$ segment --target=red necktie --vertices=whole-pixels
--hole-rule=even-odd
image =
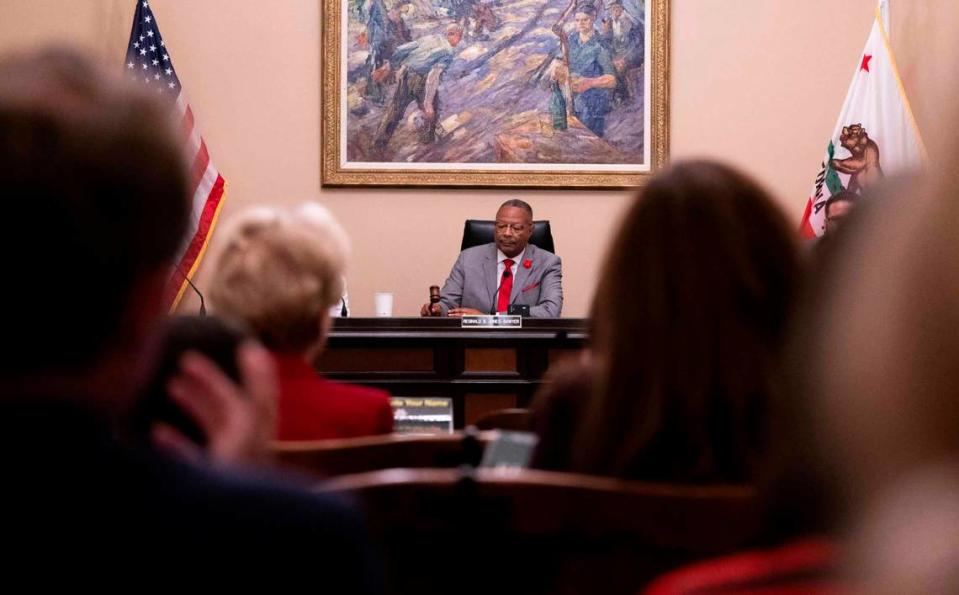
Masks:
[[[513,283],[513,276],[511,272],[511,268],[514,263],[512,259],[504,259],[504,269],[500,285],[497,306],[497,312],[504,313],[508,310],[509,301]]]

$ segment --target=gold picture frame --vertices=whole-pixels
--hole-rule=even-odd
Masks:
[[[641,80],[643,97],[642,116],[643,130],[642,159],[637,152],[629,153],[625,151],[600,153],[600,149],[613,145],[613,141],[593,134],[593,127],[587,128],[571,113],[565,129],[561,128],[563,124],[562,110],[539,102],[534,110],[527,110],[515,116],[521,124],[510,124],[495,131],[492,142],[475,140],[478,130],[487,135],[492,133],[482,128],[482,122],[475,122],[471,133],[465,123],[458,138],[456,118],[466,112],[451,114],[445,113],[442,98],[438,106],[439,114],[431,121],[440,123],[428,128],[427,141],[404,142],[386,134],[377,134],[388,129],[384,123],[389,119],[381,115],[387,113],[391,101],[401,105],[395,96],[400,82],[404,83],[404,90],[411,85],[395,80],[380,85],[379,103],[368,101],[356,90],[360,87],[367,94],[377,76],[372,76],[371,50],[366,53],[366,63],[358,62],[364,55],[357,47],[372,47],[365,35],[374,27],[370,11],[376,11],[377,22],[385,22],[384,11],[395,21],[399,10],[403,11],[402,18],[409,12],[436,10],[436,14],[429,15],[429,21],[421,14],[412,16],[413,26],[405,25],[408,37],[416,41],[420,29],[432,28],[432,38],[441,39],[444,33],[455,36],[455,27],[449,27],[452,22],[465,23],[465,32],[459,36],[468,40],[474,35],[480,40],[487,31],[479,27],[469,15],[462,21],[455,15],[436,7],[442,4],[457,6],[474,6],[487,0],[322,0],[322,31],[321,82],[322,86],[321,127],[321,183],[325,186],[406,187],[417,186],[481,188],[485,187],[603,189],[625,188],[640,185],[653,173],[662,167],[668,158],[669,144],[669,0],[626,0],[630,6],[640,6],[645,18],[642,22],[642,65],[626,72],[636,77],[633,83],[637,88]],[[543,0],[532,6],[543,5],[535,29],[542,39],[544,29],[559,38],[557,31],[570,29],[569,23],[576,17],[573,27],[579,27],[585,13],[586,17],[598,12],[609,15],[610,22],[614,14],[612,4],[620,4],[623,0],[595,0],[596,9],[591,12],[583,0],[571,0],[570,4],[557,4],[557,0]],[[523,61],[521,67],[532,64],[539,59],[540,76],[547,66],[555,68],[555,64],[563,65],[557,50],[543,51],[538,55],[523,48],[514,49],[515,41],[507,46],[514,52],[513,56],[501,55],[502,59],[512,58],[505,67],[486,76],[482,83],[500,77],[515,90],[528,70],[509,71],[517,61],[517,52]],[[476,53],[495,52],[503,54],[501,46],[502,40],[522,40],[522,34],[531,30],[528,25],[517,34],[515,26],[497,37],[488,37],[484,47],[482,42],[473,42],[455,49],[462,49],[447,70],[452,71],[458,62],[468,65],[477,63]],[[413,109],[409,119],[397,125],[408,135],[419,134],[416,139],[423,139],[423,116],[416,116],[417,109]],[[455,152],[469,146],[471,142],[479,146],[481,151],[495,150],[495,157],[484,154],[476,161],[454,158]],[[635,144],[639,141],[638,137],[630,137],[629,118],[637,119],[635,105],[624,108],[620,136]],[[577,147],[576,142],[582,142],[585,151],[602,156],[607,161],[592,163],[595,157],[577,162],[564,156]],[[458,74],[444,73],[444,80],[452,80],[454,84],[467,85],[470,77],[481,75],[480,68],[466,69],[461,68]],[[562,75],[555,76],[551,72],[546,81],[534,89],[537,97],[545,92],[557,95]],[[392,152],[411,151],[442,153],[441,158],[413,158],[389,153],[391,146],[400,146]],[[446,91],[455,100],[462,99],[466,101],[486,91],[474,92],[464,85],[456,96],[454,91]],[[598,14],[593,21],[593,33],[603,30],[609,41],[613,27],[604,21],[600,26]],[[512,5],[511,0],[497,0],[497,4],[490,4],[495,10],[506,11],[503,7]],[[626,99],[621,98],[618,105],[614,99],[603,105],[624,107]],[[544,147],[550,162],[535,162],[543,156],[540,147]],[[442,127],[453,120],[452,134]],[[564,10],[559,21],[555,15],[557,6]],[[385,137],[388,143],[382,148],[375,143]],[[493,59],[485,63],[487,70],[494,70]],[[500,94],[492,98],[509,101],[509,96]],[[580,34],[574,29],[567,34],[567,39]],[[468,52],[475,57],[471,62],[462,56]],[[612,41],[603,45],[608,48],[612,57]],[[551,32],[549,16],[556,22]],[[524,99],[535,94],[531,92],[526,95],[516,95]],[[441,85],[437,95],[443,95],[445,88]],[[521,146],[520,152],[512,151],[513,146]],[[604,132],[604,123],[599,123],[599,131]],[[565,97],[572,97],[572,91],[567,90]],[[621,95],[629,98],[629,89]],[[623,18],[621,8],[616,16]],[[480,89],[479,83],[475,83],[473,89]],[[405,76],[404,70],[399,69],[400,76]],[[607,108],[613,115],[616,108]],[[515,15],[510,14],[509,19],[516,20]],[[622,60],[616,66],[618,74]],[[607,96],[613,96],[613,91],[607,91]],[[551,10],[544,14],[547,4]],[[439,137],[439,133],[445,133],[447,137]],[[407,93],[406,102],[412,103]],[[495,115],[503,113],[501,108]],[[384,122],[375,127],[377,121]],[[374,149],[383,151],[375,154]],[[392,110],[402,112],[403,108]],[[639,76],[634,73],[641,69]],[[565,55],[569,56],[568,47]],[[558,56],[546,58],[541,56]]]

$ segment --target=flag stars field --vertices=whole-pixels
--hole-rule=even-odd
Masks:
[[[182,273],[172,273],[164,299],[166,306],[173,306],[186,286],[183,277],[195,270],[202,256],[206,242],[212,230],[223,195],[225,182],[210,159],[205,143],[194,126],[192,111],[185,98],[161,33],[157,19],[150,9],[149,0],[137,1],[125,61],[126,69],[134,71],[130,78],[134,82],[145,86],[167,102],[172,112],[179,121],[187,140],[186,147],[191,153],[188,157],[192,162],[191,190],[194,216],[189,240],[176,257],[177,267]]]

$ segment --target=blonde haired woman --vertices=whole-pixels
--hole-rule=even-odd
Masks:
[[[239,321],[248,326],[275,356],[280,380],[278,440],[304,440],[349,437],[391,432],[393,423],[388,394],[378,390],[332,382],[317,374],[311,365],[323,350],[331,321],[329,309],[340,301],[343,290],[343,274],[349,253],[349,242],[345,232],[326,209],[316,204],[306,204],[290,209],[256,207],[239,214],[225,232],[226,242],[217,260],[210,291],[211,304],[218,315]]]

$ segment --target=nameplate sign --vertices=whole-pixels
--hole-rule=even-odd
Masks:
[[[419,434],[426,433],[442,433],[451,434],[453,430],[453,404],[451,398],[437,397],[395,397],[390,399],[393,410],[394,432]]]
[[[481,328],[485,329],[492,328],[522,328],[522,316],[472,315],[464,315],[461,319],[461,328]]]

